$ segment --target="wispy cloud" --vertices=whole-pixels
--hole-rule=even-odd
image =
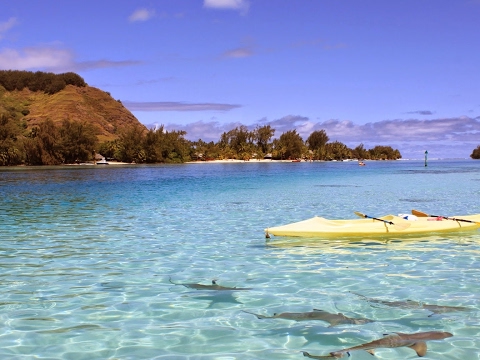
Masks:
[[[235,49],[229,50],[224,53],[223,53],[222,57],[227,58],[242,58],[249,57],[253,55],[253,51],[251,47],[249,46],[245,46],[247,47],[240,47]]]
[[[4,36],[4,34],[18,23],[17,19],[14,17],[12,17],[7,20],[8,21],[0,22],[0,38],[1,40]]]
[[[400,150],[403,156],[409,158],[416,157],[428,148],[432,154],[444,154],[438,157],[468,157],[471,152],[480,142],[480,117],[476,118],[462,116],[453,118],[443,118],[428,120],[413,119],[405,120],[398,119],[386,120],[364,124],[357,124],[347,120],[329,120],[322,122],[312,122],[308,119],[295,125],[298,132],[305,140],[312,131],[324,129],[332,141],[338,140],[352,147],[362,143],[369,148],[378,145],[388,145]],[[292,120],[287,117],[276,121],[284,126],[278,128],[283,132],[287,130]],[[450,144],[447,149],[446,143]]]
[[[386,120],[359,125],[350,121],[330,120],[323,122],[314,123],[311,129],[325,129],[330,138],[349,143],[360,141],[371,143],[376,142],[380,142],[417,141],[473,141],[480,138],[480,118],[459,117],[453,118],[426,120],[413,119],[407,120]]]
[[[204,7],[208,8],[221,9],[228,9],[237,10],[241,12],[242,14],[246,14],[248,12],[250,4],[247,0],[204,0]]]
[[[108,60],[102,59],[104,60],[86,61],[82,62],[78,62],[73,65],[76,70],[87,70],[103,68],[111,68],[118,67],[133,66],[138,65],[142,63],[141,61],[131,60],[121,60],[117,61],[113,60]]]
[[[103,60],[85,61],[82,62],[76,61],[74,53],[70,50],[53,47],[29,47],[21,50],[9,49],[4,49],[0,50],[0,69],[25,70],[40,70],[57,72],[66,71],[78,71],[102,68],[106,68],[137,65],[141,62],[130,60],[122,60],[118,61],[101,59]]]
[[[426,115],[433,115],[434,113],[434,112],[427,110],[417,110],[419,111],[415,111],[407,112],[407,114],[411,114]]]
[[[136,10],[128,17],[129,22],[143,22],[148,20],[155,16],[155,10],[151,9],[141,8]]]
[[[244,58],[249,57],[254,55],[255,41],[252,37],[246,37],[241,40],[242,45],[226,51],[220,56],[223,58]]]
[[[141,102],[123,101],[124,106],[128,108],[131,111],[228,111],[242,106],[233,104],[209,103],[197,103],[175,102]]]

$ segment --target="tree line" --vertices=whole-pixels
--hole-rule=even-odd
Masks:
[[[311,133],[305,142],[296,130],[290,130],[283,133],[277,138],[273,138],[275,131],[269,124],[265,126],[257,126],[254,130],[250,130],[245,126],[238,127],[222,134],[220,139],[217,143],[211,142],[207,143],[200,140],[192,143],[192,150],[191,157],[198,160],[225,159],[230,158],[244,160],[270,158],[277,160],[292,160],[296,159],[315,160],[336,160],[355,159],[394,160],[402,158],[400,152],[392,147],[379,145],[367,150],[362,143],[353,149],[338,141],[331,142],[325,130],[317,130]]]
[[[64,89],[68,85],[73,85],[79,87],[84,87],[87,85],[82,77],[75,73],[70,72],[59,74],[37,71],[38,72],[11,70],[0,70],[0,85],[4,87],[7,91],[12,91],[16,90],[20,91],[26,88],[34,92],[41,91],[50,94],[54,94]]]
[[[140,124],[124,129],[116,140],[99,143],[94,125],[87,122],[65,120],[58,126],[50,119],[29,130],[23,124],[4,113],[0,115],[0,165],[48,165],[69,164],[90,161],[94,159],[95,154],[100,154],[107,158],[130,163],[183,163],[189,161],[202,161],[228,159],[250,160],[267,158],[282,160],[294,159],[317,160],[339,160],[352,159],[395,160],[401,158],[400,152],[392,147],[378,145],[371,149],[366,149],[362,143],[352,149],[338,141],[331,142],[326,132],[322,130],[313,131],[305,142],[295,129],[287,131],[274,139],[275,129],[268,125],[249,130],[246,126],[240,126],[223,133],[218,141],[206,142],[200,139],[196,141],[187,140],[185,131],[167,131],[163,126],[148,130]]]
[[[0,165],[51,165],[68,164],[91,159],[98,142],[95,128],[92,124],[75,121],[64,120],[60,126],[55,125],[53,121],[48,120],[35,127],[26,134],[24,129],[15,122],[8,118],[5,114],[0,114]]]

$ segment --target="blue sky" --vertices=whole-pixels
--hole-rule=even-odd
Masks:
[[[480,142],[480,0],[156,0],[90,0],[74,1],[52,0],[0,0],[0,68],[58,72],[72,71],[81,75],[89,85],[107,91],[126,106],[147,127],[164,124],[167,129],[186,130],[190,140],[218,141],[222,133],[242,124],[251,127],[269,124],[276,129],[275,137],[294,127],[306,139],[313,130],[325,129],[331,141],[338,140],[353,148],[362,142],[368,148],[378,145],[390,145],[400,150],[404,158],[422,158],[427,149],[431,158],[458,157],[467,158]]]

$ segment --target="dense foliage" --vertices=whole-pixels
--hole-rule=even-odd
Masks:
[[[478,145],[476,149],[475,148],[470,156],[473,159],[480,159],[480,145]]]
[[[289,130],[274,139],[275,130],[270,125],[258,126],[251,131],[245,126],[240,126],[222,134],[218,142],[190,141],[185,139],[186,131],[166,131],[163,126],[148,130],[140,124],[133,126],[116,129],[117,140],[99,143],[97,135],[99,130],[94,123],[75,120],[63,120],[60,124],[51,120],[47,120],[33,127],[28,126],[27,119],[30,104],[30,100],[17,100],[13,97],[4,96],[7,92],[20,91],[26,88],[34,92],[57,93],[69,85],[80,87],[86,86],[85,81],[78,75],[74,73],[55,74],[51,73],[7,70],[0,72],[0,95],[2,102],[0,109],[0,165],[56,165],[92,161],[96,155],[100,154],[108,158],[130,163],[181,163],[193,160],[239,159],[244,160],[271,158],[272,159],[338,160],[351,159],[401,159],[399,151],[387,146],[376,146],[372,149],[365,149],[362,143],[352,150],[339,141],[330,142],[325,130],[318,130],[311,133],[305,142],[296,130]]]
[[[0,70],[0,85],[4,87],[7,91],[12,91],[16,90],[20,91],[26,88],[32,91],[41,91],[50,94],[54,94],[64,89],[68,85],[72,85],[80,87],[86,86],[85,80],[76,73],[70,72],[59,74],[49,73],[37,71],[38,72],[10,70]]]
[[[97,143],[96,130],[91,124],[74,121],[64,120],[61,126],[56,126],[52,121],[48,120],[33,129],[23,141],[24,162],[29,165],[56,165],[64,163],[68,163],[83,162],[92,159]]]
[[[271,158],[276,159],[335,160],[354,159],[376,159],[393,160],[401,158],[399,151],[388,146],[377,146],[368,150],[361,144],[352,150],[339,141],[330,142],[324,130],[313,132],[305,143],[296,130],[290,130],[272,140],[275,131],[270,125],[258,127],[251,131],[245,126],[238,127],[222,134],[219,142],[190,141],[185,139],[185,131],[166,131],[163,126],[156,129],[146,130],[141,124],[124,129],[116,140],[98,144],[95,125],[85,122],[65,120],[59,125],[55,125],[50,119],[27,131],[15,118],[10,118],[6,112],[0,115],[0,165],[54,165],[92,161],[96,153],[108,158],[130,163],[181,163],[193,160],[239,159],[243,160]]]

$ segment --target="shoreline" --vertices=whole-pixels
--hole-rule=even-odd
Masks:
[[[113,165],[136,165],[135,163],[131,163],[123,162],[111,161],[113,162],[104,162],[98,163],[100,162],[95,163],[91,162],[92,163],[88,163],[70,164],[62,164],[60,165],[67,166],[94,166]]]
[[[185,162],[185,164],[189,164],[208,163],[255,163],[268,162],[266,163],[275,162],[297,162],[299,161],[287,160],[278,160],[264,159],[256,160],[258,159],[248,160],[229,159],[225,159],[223,160],[213,160],[201,161],[203,160]],[[307,162],[302,160],[301,162]]]
[[[190,161],[178,164],[214,164],[212,163],[223,164],[260,163],[310,163],[314,162],[329,163],[335,162],[342,163],[357,163],[357,160],[315,160],[311,161],[301,160],[280,160],[262,159],[258,160],[256,159],[245,161],[246,160],[230,159],[224,159],[226,160]],[[67,164],[51,165],[20,165],[6,166],[2,168],[19,168],[40,167],[44,167],[71,166],[75,167],[82,166],[100,166],[111,165],[115,166],[124,165],[147,165],[144,163],[139,164],[133,163],[110,161],[112,162],[92,163]],[[399,161],[403,162],[408,161],[423,161],[423,159],[398,159],[396,160],[363,160],[364,163],[373,162]],[[473,159],[465,158],[435,158],[428,161],[446,161],[459,160],[464,161]],[[155,163],[158,164],[166,164],[164,163]]]

